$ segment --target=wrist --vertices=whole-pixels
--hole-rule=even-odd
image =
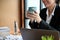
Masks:
[[[30,21],[32,24],[34,20],[30,20]]]
[[[43,20],[41,18],[39,21],[36,22],[39,23]]]

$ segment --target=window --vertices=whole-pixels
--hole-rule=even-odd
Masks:
[[[25,15],[26,17],[26,11],[27,11],[29,7],[36,7],[37,8],[37,12],[40,13],[40,0],[25,0]],[[31,29],[29,25],[29,23],[30,19],[27,19],[25,18],[25,28]]]

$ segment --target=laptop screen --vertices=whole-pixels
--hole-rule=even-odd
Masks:
[[[48,30],[36,29],[22,29],[20,30],[22,35],[23,40],[59,40],[59,32],[57,31]]]

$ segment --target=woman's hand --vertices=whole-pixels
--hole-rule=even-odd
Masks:
[[[28,12],[27,15],[27,16],[30,20],[32,23],[35,19],[37,23],[40,23],[41,22],[41,18],[37,12],[32,13],[32,14]]]
[[[34,19],[32,16],[33,13],[31,13],[27,12],[26,17],[30,19],[31,23],[35,20]]]
[[[37,21],[35,22],[40,23],[42,19],[41,18],[37,12],[36,12],[33,14],[33,18]]]

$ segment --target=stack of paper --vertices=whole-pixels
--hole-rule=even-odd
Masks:
[[[10,30],[9,27],[0,27],[0,36],[5,36],[9,35]]]

